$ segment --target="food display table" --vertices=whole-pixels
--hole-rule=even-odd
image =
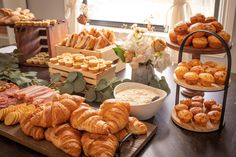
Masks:
[[[211,157],[212,156],[217,157],[234,156],[236,153],[236,127],[235,123],[236,115],[236,104],[235,106],[236,99],[235,95],[236,89],[236,74],[231,74],[231,84],[229,88],[228,95],[226,111],[225,120],[227,124],[221,133],[217,132],[205,134],[201,134],[188,131],[180,129],[171,121],[171,112],[175,103],[175,84],[173,78],[173,71],[176,67],[172,67],[167,69],[164,73],[169,84],[172,89],[172,91],[165,101],[159,112],[157,113],[155,117],[147,121],[154,124],[157,124],[158,128],[156,135],[152,139],[141,151],[137,156],[148,157],[164,157],[168,156],[179,157],[191,156],[193,157],[202,156],[206,157],[207,156]],[[0,145],[1,149],[0,154],[1,157],[8,157],[19,156],[35,157],[39,157],[44,156],[28,148],[14,142],[4,137],[0,136]],[[22,67],[24,71],[31,70],[40,71],[39,76],[40,77],[48,80],[48,73],[47,69],[41,68],[35,68]],[[221,101],[223,96],[223,92],[219,92],[218,96],[211,93],[206,93],[205,98],[213,98],[218,101]],[[125,70],[117,74],[121,78],[130,78],[131,70],[129,66]]]

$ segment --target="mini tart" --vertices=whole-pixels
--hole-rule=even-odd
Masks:
[[[189,72],[189,69],[187,67],[183,66],[178,66],[175,70],[175,74],[178,79],[183,79],[183,77],[185,73]]]
[[[104,64],[99,64],[99,69],[100,71],[104,71],[105,70],[107,66]]]
[[[204,98],[201,96],[194,96],[193,98],[192,96],[192,101],[200,102],[203,103],[204,102]]]
[[[97,59],[97,60],[99,64],[104,64],[105,60],[104,62],[104,59]]]
[[[33,64],[33,60],[31,59],[27,59],[26,62],[28,64]]]
[[[99,67],[90,67],[88,68],[90,72],[94,73],[98,73],[99,71]]]
[[[73,62],[71,61],[65,61],[65,66],[68,67],[73,67]]]
[[[193,38],[192,43],[194,48],[197,48],[201,49],[206,47],[208,43],[207,38],[205,37],[201,37],[197,38]]]
[[[202,108],[203,107],[203,103],[195,101],[192,101],[191,106],[192,107],[201,107]]]
[[[86,56],[85,59],[88,60],[96,60],[98,58],[95,56]]]
[[[93,60],[89,60],[88,63],[89,67],[97,67],[98,63],[98,61],[94,59]]]
[[[193,115],[195,115],[199,113],[203,113],[203,109],[200,107],[192,107],[192,109],[191,107],[189,111],[193,113]]]
[[[190,98],[186,98],[186,99],[181,100],[180,103],[183,104],[187,105],[190,109],[192,100]]]
[[[215,83],[215,79],[213,75],[209,73],[201,73],[200,75],[199,73],[200,82],[202,86],[207,87],[211,87],[213,82],[214,83]]]
[[[196,85],[198,83],[199,79],[199,77],[197,73],[193,72],[188,72],[184,74],[183,78],[184,78],[186,83],[190,85]]]
[[[204,104],[204,106],[207,110],[211,110],[211,109],[213,105],[217,105],[216,101],[213,99],[209,99],[211,100],[205,100],[203,104]]]
[[[80,69],[82,64],[83,63],[78,62],[74,62],[76,63],[73,63],[73,67],[77,69]]]
[[[105,61],[105,65],[108,67],[111,67],[112,63],[112,61]]]
[[[216,104],[218,105],[212,105],[211,110],[212,111],[216,111],[214,110],[221,112],[222,110],[222,105]]]
[[[83,62],[85,58],[84,56],[76,56],[75,58],[74,56],[74,61],[77,62]]]
[[[214,110],[216,111],[211,111],[207,113],[208,116],[211,122],[211,123],[216,124],[218,124],[220,120],[221,116],[221,112]]]
[[[194,115],[194,120],[195,124],[202,126],[206,126],[207,122],[209,121],[209,117],[204,113],[196,113],[198,114]]]
[[[216,72],[215,72],[214,76],[216,84],[220,85],[224,85],[225,84],[226,76],[226,71],[218,71]]]
[[[59,59],[58,61],[59,65],[65,65],[65,63],[64,59]]]
[[[82,70],[84,71],[88,71],[88,65],[86,64],[82,64],[81,67]]]
[[[190,122],[192,120],[193,116],[192,112],[191,112],[188,110],[182,110],[180,111],[179,111],[177,115],[181,122],[186,123]]]
[[[188,110],[188,106],[184,104],[177,104],[176,106],[175,104],[175,109],[177,113],[182,110]]]
[[[198,66],[194,66],[189,70],[192,72],[196,72],[198,74],[205,72],[204,71],[203,67],[199,65]]]

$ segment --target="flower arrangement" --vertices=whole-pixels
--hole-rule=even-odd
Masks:
[[[120,57],[123,62],[130,63],[131,67],[135,69],[139,68],[140,65],[147,64],[152,64],[157,71],[162,72],[167,66],[171,65],[170,56],[166,51],[166,45],[164,41],[160,39],[157,39],[151,36],[150,37],[149,31],[145,28],[140,28],[135,24],[131,27],[133,31],[128,35],[127,40],[113,49],[118,56]]]

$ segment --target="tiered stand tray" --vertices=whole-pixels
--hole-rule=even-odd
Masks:
[[[190,124],[182,123],[176,115],[176,113],[174,109],[173,108],[172,115],[172,119],[174,123],[184,129],[196,132],[208,132],[217,131],[222,129],[224,125],[224,118],[226,103],[227,95],[229,84],[231,69],[231,55],[230,50],[231,44],[228,45],[224,40],[224,39],[217,34],[204,30],[198,30],[200,31],[193,32],[187,35],[184,39],[180,46],[176,44],[169,41],[167,41],[167,46],[173,49],[178,50],[179,50],[178,63],[182,62],[182,58],[183,52],[190,53],[192,54],[192,58],[195,59],[200,59],[200,55],[209,54],[207,55],[214,54],[227,53],[227,59],[228,63],[227,70],[227,74],[224,86],[220,86],[206,87],[205,88],[198,86],[194,86],[188,85],[181,80],[179,80],[174,76],[176,84],[176,97],[175,104],[178,104],[179,102],[180,86],[187,89],[183,92],[181,93],[185,96],[193,96],[195,95],[191,95],[191,89],[193,93],[197,93],[197,95],[201,92],[211,92],[224,91],[222,106],[221,118],[220,121],[219,125],[215,125],[207,124],[206,127],[201,127],[191,122]],[[184,46],[188,38],[196,32],[204,32],[209,33],[214,36],[218,39],[220,40],[224,47],[220,49],[212,49],[208,48],[204,49],[199,49],[193,48],[189,46]],[[186,92],[190,91],[190,93]]]

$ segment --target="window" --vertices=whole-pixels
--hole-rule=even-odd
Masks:
[[[88,10],[90,20],[90,24],[95,25],[107,26],[116,27],[122,27],[123,24],[132,25],[134,22],[142,26],[147,23],[147,19],[152,19],[150,20],[157,31],[163,31],[166,20],[167,13],[169,9],[173,4],[173,0],[86,0],[88,6]],[[218,4],[219,0],[188,0],[191,7],[193,14],[200,12],[207,16],[213,15],[218,16],[214,11],[218,11]]]

